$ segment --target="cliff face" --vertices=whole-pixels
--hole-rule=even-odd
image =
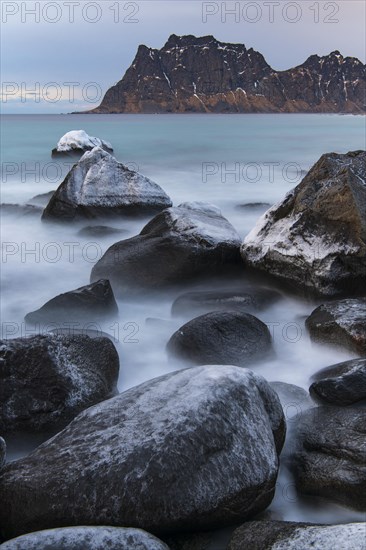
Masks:
[[[323,57],[312,55],[301,65],[285,71],[276,71],[271,68],[260,53],[243,45],[218,42],[213,36],[200,37],[171,35],[164,47],[158,50],[141,45],[132,64],[120,81],[107,91],[100,106],[89,112],[96,113],[152,113],[211,112],[215,113],[274,112],[330,112],[366,113],[366,66],[356,58],[344,57],[337,51]]]

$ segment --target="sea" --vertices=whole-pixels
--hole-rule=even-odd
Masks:
[[[112,143],[115,157],[121,162],[157,182],[171,196],[174,206],[189,201],[204,201],[218,206],[243,239],[263,213],[295,187],[324,152],[344,153],[366,148],[365,117],[349,115],[285,114],[205,115],[193,114],[167,115],[2,115],[1,120],[1,203],[23,205],[33,201],[33,197],[56,189],[75,161],[51,158],[51,152],[62,135],[71,130],[82,130]],[[93,265],[114,241],[137,235],[148,220],[127,218],[104,220],[103,224],[123,230],[123,236],[83,237],[78,234],[81,228],[96,222],[87,221],[63,224],[42,223],[39,213],[23,213],[13,209],[3,209],[1,216],[1,339],[31,335],[35,328],[24,325],[24,315],[38,308],[57,294],[88,284]],[[204,288],[199,284],[188,287],[182,283],[182,288],[157,295],[148,292],[118,300],[119,318],[97,325],[92,319],[76,329],[103,331],[113,336],[120,356],[119,390],[123,391],[149,379],[182,368],[168,357],[165,347],[170,335],[188,319],[171,317],[171,306],[176,297],[187,290]],[[355,357],[353,352],[311,342],[305,329],[304,320],[321,301],[283,292],[281,300],[256,315],[270,326],[276,355],[252,368],[268,380],[294,384],[308,390],[310,377],[321,368]],[[275,519],[332,523],[364,520],[364,515],[335,504],[298,495],[286,466],[281,466],[276,495],[266,514]],[[24,440],[10,446],[8,459],[13,460],[30,452],[35,443]],[[284,410],[289,426],[300,405],[294,402]],[[226,280],[205,283],[204,289],[228,288]],[[246,283],[245,267],[237,287]]]

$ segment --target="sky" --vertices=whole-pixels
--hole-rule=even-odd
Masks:
[[[365,64],[366,48],[365,23],[365,0],[320,1],[308,0],[289,1],[285,0],[230,1],[172,0],[141,0],[131,1],[117,0],[1,1],[1,88],[0,105],[2,113],[65,113],[92,108],[99,104],[106,90],[120,79],[133,60],[139,44],[160,49],[171,34],[213,35],[220,41],[242,43],[261,52],[273,69],[284,70],[302,63],[311,54],[326,55],[337,49],[345,56],[356,56]]]

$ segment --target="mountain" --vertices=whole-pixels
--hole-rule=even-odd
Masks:
[[[88,113],[168,113],[201,112],[223,113],[278,112],[353,113],[366,114],[366,66],[356,58],[342,56],[337,50],[324,57],[312,55],[302,65],[283,71],[274,71],[266,61],[262,54],[241,44],[222,43],[212,36],[196,37],[191,35],[177,36],[173,34],[160,50],[140,45],[134,60],[122,79],[107,91],[100,105]]]

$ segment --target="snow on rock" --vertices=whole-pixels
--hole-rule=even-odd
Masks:
[[[262,377],[247,369],[234,366],[212,365],[181,370],[153,379],[84,411],[62,431],[24,458],[5,466],[0,473],[0,522],[6,538],[31,531],[68,525],[110,525],[138,527],[157,534],[190,530],[193,522],[196,530],[214,529],[242,520],[266,508],[273,498],[278,470],[278,458],[285,436],[285,423],[282,408],[276,394]]]
[[[52,151],[52,156],[58,156],[68,154],[82,154],[87,151],[91,150],[95,147],[100,147],[109,152],[113,152],[112,145],[108,142],[96,137],[89,136],[84,130],[74,130],[66,133],[58,142],[56,147]]]
[[[158,288],[201,276],[211,276],[241,262],[240,253],[240,238],[234,228],[216,207],[202,203],[184,203],[177,207],[166,209],[157,215],[144,227],[139,235],[113,244],[93,268],[91,277],[93,281],[103,278],[109,279],[115,292],[123,293],[133,288]]]
[[[34,336],[30,338],[20,338],[0,341],[0,433],[23,432],[57,431],[60,426],[64,426],[81,411],[92,405],[110,397],[116,393],[116,386],[119,370],[119,358],[113,343],[107,338],[91,338],[85,335],[68,336],[47,334]]]
[[[96,147],[84,154],[77,164],[75,164],[52,197],[43,213],[42,220],[54,219],[68,221],[78,218],[90,218],[101,216],[156,213],[172,205],[171,200],[157,183],[138,173],[129,169],[100,147]]]
[[[292,522],[263,520],[247,522],[234,531],[234,532],[227,550],[240,550],[247,548],[266,550],[294,550],[305,549],[320,550],[349,549],[364,548],[366,537],[366,523],[353,523],[334,525],[328,525]]]
[[[242,256],[246,264],[267,272],[281,279],[319,294],[331,296],[350,292],[359,293],[364,287],[366,264],[366,151],[358,151],[345,154],[332,153],[323,155],[294,190],[289,193],[282,202],[272,207],[259,219],[257,224],[245,239],[241,249]]]
[[[67,527],[56,529],[49,529],[27,534],[8,541],[0,546],[0,550],[94,550],[169,550],[168,546],[154,536],[142,530],[130,528],[101,526],[81,526],[79,527]]]

